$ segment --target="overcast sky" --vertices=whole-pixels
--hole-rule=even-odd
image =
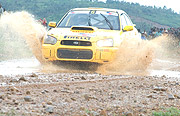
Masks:
[[[167,8],[171,8],[173,10],[178,13],[180,12],[180,1],[178,0],[119,0],[121,1],[132,2],[136,2],[142,5],[152,6],[156,5],[155,6],[161,7],[166,6]],[[101,1],[107,1],[105,0],[98,0]]]

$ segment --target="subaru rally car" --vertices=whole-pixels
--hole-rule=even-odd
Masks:
[[[129,39],[138,37],[138,32],[130,18],[125,12],[121,10],[101,8],[75,8],[68,11],[58,23],[54,22],[49,22],[49,27],[51,28],[43,39],[42,48],[43,57],[49,61],[76,61],[87,62],[104,63],[112,61],[116,55],[117,50],[121,43],[125,39]]]

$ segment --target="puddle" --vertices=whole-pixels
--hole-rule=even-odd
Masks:
[[[162,77],[160,76],[173,77],[180,77],[180,63],[178,59],[170,59],[166,60],[168,59],[164,60],[160,59],[155,59],[152,63],[150,68],[149,69],[149,76],[155,76]]]
[[[31,59],[17,59],[5,61],[0,62],[0,75],[8,75],[6,76],[15,75],[23,75],[25,74],[38,72],[40,71],[41,63],[40,65],[39,61],[34,58],[29,58]]]
[[[31,73],[44,73],[44,70],[42,70],[44,66],[35,58],[28,58],[24,59],[17,59],[4,61],[0,62],[0,75],[8,76],[13,75],[23,75]],[[148,73],[147,73],[143,76],[155,76],[159,77],[163,76],[170,77],[180,77],[180,62],[177,61],[179,60],[172,60],[174,59],[169,60],[165,60],[157,59],[153,61],[151,65],[153,65],[148,69]],[[52,67],[51,70],[47,69],[49,70],[47,71],[51,71],[47,73],[55,73],[53,72],[60,73],[64,71],[60,70],[63,67],[59,67],[59,69],[57,72],[58,66],[54,69],[54,71]],[[68,72],[71,73],[74,71],[72,70]],[[68,73],[67,69],[65,72]],[[83,71],[78,71],[81,72]]]
[[[160,77],[164,76],[169,77],[180,77],[180,72],[176,71],[160,70],[153,70],[151,71],[150,72],[150,76],[155,76]]]

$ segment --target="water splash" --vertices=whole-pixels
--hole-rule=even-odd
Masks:
[[[105,74],[132,75],[148,75],[146,70],[152,69],[156,69],[158,63],[153,60],[159,59],[168,60],[174,58],[180,58],[180,50],[177,44],[179,41],[178,39],[168,36],[162,36],[149,41],[146,41],[138,39],[134,39],[124,40],[118,50],[116,58],[112,62],[103,65],[98,68],[97,72]],[[46,62],[42,55],[41,46],[41,42],[43,37],[46,33],[46,28],[41,25],[34,17],[34,16],[25,11],[18,12],[4,13],[0,18],[0,60],[12,59],[21,58],[21,59],[34,56],[42,63]],[[68,70],[62,66],[55,66],[49,63],[44,65],[42,70],[49,71],[50,68],[52,72],[55,70],[55,72],[72,72],[72,69]],[[162,69],[163,67],[158,65],[158,67]]]
[[[0,35],[1,35],[0,39],[1,43],[2,41],[0,54],[2,58],[2,59],[6,59],[23,58],[29,56],[33,54],[40,62],[44,62],[45,61],[42,56],[41,45],[41,41],[46,31],[45,27],[44,27],[36,20],[35,20],[34,16],[25,11],[20,11],[22,12],[16,12],[4,13],[0,18]],[[32,53],[32,54],[29,52],[30,50]]]
[[[180,56],[179,51],[180,49],[177,47],[178,39],[174,38],[170,36],[161,36],[152,40],[146,41],[138,39],[128,39],[123,41],[120,46],[117,52],[117,56],[116,56],[115,60],[107,64],[105,64],[100,67],[99,67],[97,72],[105,74],[132,75],[149,75],[149,74],[148,70],[157,64],[155,64],[154,63],[156,62],[152,62],[156,59],[164,59],[168,60],[168,58],[172,58]]]

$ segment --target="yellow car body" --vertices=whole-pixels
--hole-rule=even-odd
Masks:
[[[75,8],[66,13],[62,19],[58,23],[54,22],[49,22],[49,27],[51,27],[46,36],[44,37],[42,45],[42,51],[44,58],[50,61],[76,61],[85,62],[106,63],[112,61],[116,55],[116,53],[121,43],[125,39],[129,39],[138,37],[138,32],[128,15],[124,11],[120,10],[113,9],[99,8]],[[85,18],[85,24],[82,24],[84,16]]]

